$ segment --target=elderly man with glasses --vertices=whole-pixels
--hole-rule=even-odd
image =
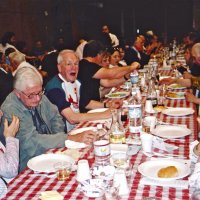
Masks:
[[[17,137],[20,142],[20,172],[25,168],[28,161],[31,158],[46,152],[50,148],[64,147],[66,139],[73,140],[79,142],[92,143],[95,137],[95,133],[91,131],[86,131],[76,135],[77,136],[68,136],[64,131],[64,123],[60,114],[56,106],[51,103],[43,94],[44,92],[42,87],[43,81],[40,73],[36,70],[28,67],[24,67],[18,70],[14,78],[14,90],[7,96],[6,100],[2,104],[1,108],[4,114],[3,118],[7,118],[10,122],[13,115],[17,116],[20,121],[20,126],[19,131]],[[2,130],[0,135],[3,143]],[[0,129],[3,129],[2,125]]]

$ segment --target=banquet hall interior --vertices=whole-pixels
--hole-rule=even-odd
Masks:
[[[17,1],[13,0],[2,0],[0,3],[0,10],[1,26],[0,35],[7,31],[13,31],[16,35],[18,41],[25,41],[30,49],[33,45],[35,40],[41,39],[45,45],[50,45],[56,40],[54,38],[63,37],[69,47],[75,47],[80,39],[84,37],[93,38],[100,33],[102,24],[109,24],[111,31],[121,38],[128,38],[137,33],[143,33],[148,30],[152,30],[167,43],[174,37],[181,38],[185,34],[193,30],[193,29],[198,30],[200,26],[199,18],[200,0],[123,0],[64,0],[21,0]]]

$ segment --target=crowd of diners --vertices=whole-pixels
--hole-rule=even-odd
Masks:
[[[96,133],[92,131],[85,131],[76,135],[68,135],[69,131],[73,129],[75,125],[81,122],[86,121],[111,118],[111,114],[110,109],[115,109],[120,108],[122,104],[122,100],[112,100],[105,103],[100,100],[108,93],[109,93],[112,87],[117,87],[121,85],[129,79],[131,73],[135,70],[143,68],[149,61],[154,56],[165,46],[152,31],[148,31],[144,34],[139,34],[130,39],[126,43],[119,40],[117,36],[110,32],[108,25],[103,25],[101,36],[98,40],[91,38],[88,40],[82,39],[75,49],[68,49],[64,42],[63,38],[59,38],[53,48],[45,49],[41,40],[37,40],[31,51],[27,51],[26,42],[17,42],[13,32],[6,32],[2,37],[0,47],[0,94],[1,116],[0,138],[2,144],[5,148],[3,152],[0,152],[0,176],[8,178],[12,178],[26,168],[28,160],[36,156],[44,153],[50,148],[54,148],[65,147],[65,139],[91,144],[97,139]],[[188,69],[181,71],[184,79],[175,79],[171,78],[163,79],[159,84],[165,84],[178,83],[189,88],[192,87],[194,93],[186,93],[186,100],[200,105],[200,96],[198,92],[200,88],[200,38],[198,32],[189,32],[183,39],[181,44],[179,44],[184,51],[184,55]],[[195,170],[195,175],[191,177],[191,184],[196,187],[200,187],[199,179],[196,174],[200,173],[200,163],[198,163],[200,154],[200,144],[196,140],[191,146],[190,156],[193,161],[197,162]],[[105,111],[100,113],[89,113],[87,111],[98,108],[109,108]],[[182,69],[186,66],[176,65],[177,68]]]

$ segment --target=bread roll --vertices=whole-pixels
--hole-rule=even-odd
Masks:
[[[172,178],[178,176],[178,171],[176,167],[174,166],[169,166],[165,168],[161,168],[158,172],[158,177],[163,178]]]

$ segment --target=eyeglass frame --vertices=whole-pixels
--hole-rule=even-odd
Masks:
[[[42,96],[45,92],[44,88],[43,90],[37,93],[38,94],[32,93],[28,95],[22,91],[20,90],[16,90],[18,91],[24,95],[29,99],[35,99],[33,98],[37,96],[41,97],[42,97]],[[31,96],[32,95],[34,96]]]

